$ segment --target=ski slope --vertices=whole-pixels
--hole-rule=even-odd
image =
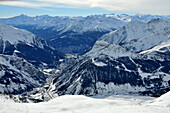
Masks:
[[[88,97],[80,95],[64,95],[66,96],[61,96],[49,101],[50,102],[34,103],[15,103],[9,100],[3,99],[5,98],[0,97],[0,113],[169,113],[170,109],[170,106],[166,106],[162,107],[163,106],[158,104],[154,105],[156,99],[151,97],[134,96],[122,95],[108,96],[104,96]],[[161,100],[164,100],[164,98],[161,97]]]

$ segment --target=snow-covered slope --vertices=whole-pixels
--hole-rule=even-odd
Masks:
[[[20,94],[29,91],[34,90],[32,89],[40,86],[44,84],[47,77],[44,73],[37,69],[31,64],[26,61],[26,60],[13,56],[4,55],[0,54],[0,93],[11,94]]]
[[[115,44],[120,45],[130,51],[134,52],[138,52],[149,49],[163,42],[165,42],[169,40],[170,32],[170,21],[166,20],[168,21],[158,19],[154,19],[147,23],[135,22],[133,22],[123,27],[122,28],[105,35],[100,38],[100,40],[102,40],[106,41],[111,44]]]
[[[170,60],[170,40],[169,40],[165,42],[160,43],[162,44],[157,45],[150,49],[140,52],[141,55],[146,55],[147,57],[147,58],[151,59],[155,59],[166,60],[164,61],[169,60]]]
[[[149,97],[133,96],[127,96],[129,95],[124,96],[120,95],[114,96],[104,96],[88,97],[80,95],[66,95],[64,96],[58,97],[49,101],[50,102],[34,103],[28,103],[22,104],[24,103],[17,103],[11,102],[8,100],[4,99],[0,97],[0,105],[1,107],[0,112],[3,113],[51,113],[71,113],[69,112],[78,113],[114,113],[112,112],[121,113],[169,113],[170,109],[170,107],[166,106],[167,107],[162,107],[161,104],[155,105],[147,105],[146,103],[149,101],[153,101],[154,98]]]
[[[3,42],[4,40],[4,45],[8,42],[13,45],[19,43],[19,42],[23,42],[31,46],[35,45],[40,48],[43,49],[45,48],[45,46],[52,48],[50,49],[54,49],[51,45],[50,47],[50,43],[49,45],[45,40],[41,39],[35,35],[28,31],[21,29],[16,28],[8,25],[2,24],[0,22],[0,38]],[[34,45],[31,45],[32,44]]]
[[[152,105],[161,106],[166,107],[170,107],[170,100],[169,102],[170,98],[170,91],[164,94],[160,97],[154,100],[151,104]]]
[[[6,43],[7,41],[11,44],[14,44],[19,42],[20,41],[28,43],[34,43],[33,41],[36,36],[33,34],[25,30],[23,30],[10,26],[4,24],[0,24],[0,36],[2,41],[3,39]]]
[[[126,56],[137,57],[137,54],[130,52],[118,45],[112,44],[107,43],[109,42],[103,41],[97,41],[94,45],[92,49],[93,50],[91,50],[83,56],[88,56],[92,58],[95,58],[101,55],[104,55],[115,58]]]
[[[51,64],[56,61],[60,59],[58,58],[63,58],[63,54],[54,49],[51,45],[44,40],[38,37],[30,32],[7,25],[3,24],[0,24],[0,53],[3,54],[12,55],[24,58],[30,62],[34,62],[34,64],[38,65],[42,63]]]
[[[163,42],[160,44],[156,46],[155,46],[152,48],[145,51],[143,51],[139,54],[148,54],[155,51],[158,52],[164,52],[169,51],[169,48],[167,47],[170,47],[170,40],[169,40],[165,42]],[[170,36],[169,37],[170,39]],[[165,50],[165,48],[166,48],[166,49]]]

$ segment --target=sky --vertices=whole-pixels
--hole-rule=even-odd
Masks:
[[[0,0],[0,17],[2,18],[16,16],[22,14],[28,15],[30,16],[43,15],[48,14],[46,15],[57,16],[84,16],[98,14],[113,14],[111,13],[120,14],[127,14],[131,15],[138,14],[142,14],[163,15],[170,15],[170,0]]]

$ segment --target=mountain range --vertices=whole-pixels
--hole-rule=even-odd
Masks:
[[[4,19],[0,19],[0,23],[2,23],[14,26],[18,28],[25,29],[31,32],[40,37],[45,39],[51,43],[54,47],[66,54],[70,54],[81,55],[89,51],[97,40],[103,35],[110,32],[120,28],[129,23],[139,21],[137,22],[142,22],[146,23],[155,18],[160,18],[164,20],[166,20],[170,18],[169,16],[147,15],[142,15],[140,14],[132,16],[124,14],[118,15],[115,14],[93,15],[85,17],[75,17],[59,16],[53,17],[46,15],[31,17],[22,14],[22,15],[10,18]]]

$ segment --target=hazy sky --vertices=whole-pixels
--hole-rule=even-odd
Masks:
[[[49,14],[47,15],[58,16],[56,15],[63,16],[84,16],[94,14],[99,14],[118,13],[135,14],[140,13],[145,14],[166,15],[170,15],[170,0],[16,0],[0,0],[0,17],[8,17],[17,15],[24,14],[32,16],[38,15]]]

